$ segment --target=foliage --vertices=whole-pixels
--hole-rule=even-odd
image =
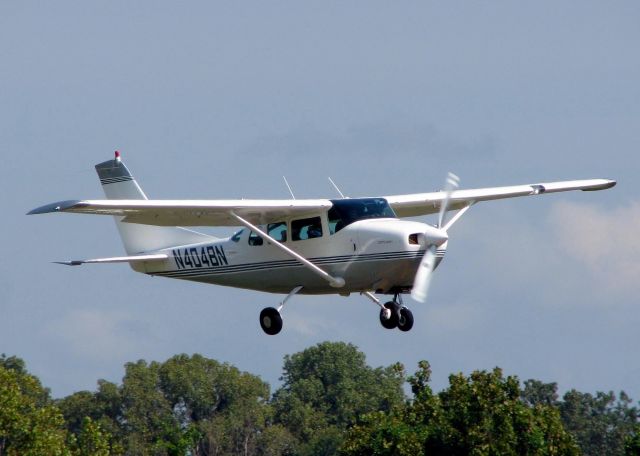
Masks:
[[[48,391],[43,389],[38,379],[28,373],[24,366],[24,362],[16,358],[6,358],[3,354],[0,358],[0,454],[15,455],[64,455],[71,454],[66,444],[66,432],[62,415],[56,406],[51,403]]]
[[[268,403],[270,387],[256,376],[241,372],[235,367],[196,355],[190,356],[182,354],[173,357],[163,363],[140,361],[125,364],[125,374],[121,386],[101,380],[96,393],[84,392],[76,393],[59,401],[70,430],[81,442],[86,416],[99,427],[101,442],[106,441],[112,453],[168,455],[201,454],[255,454],[262,431],[266,428],[271,409]]]
[[[64,416],[67,428],[70,433],[75,439],[77,452],[84,452],[82,445],[89,442],[93,439],[106,442],[110,452],[114,454],[120,454],[124,452],[123,442],[124,434],[120,424],[122,420],[120,392],[116,384],[99,379],[97,392],[82,391],[74,393],[58,401],[57,404]],[[101,447],[102,443],[98,444],[96,440],[92,445]],[[91,454],[89,448],[85,454]]]
[[[565,427],[576,437],[585,456],[606,454],[611,455],[625,455],[625,441],[637,429],[640,412],[637,407],[632,407],[630,398],[622,391],[617,398],[614,392],[598,392],[594,395],[587,393],[581,393],[575,390],[570,390],[564,395],[559,407]]]
[[[563,399],[559,400],[556,383],[544,383],[534,380],[527,380],[522,397],[525,402],[534,405],[540,404],[551,405],[557,408],[560,412],[564,427],[575,437],[584,455],[625,455],[625,442],[631,439],[640,417],[638,408],[633,406],[630,398],[622,391],[618,396],[612,392],[598,392],[594,395],[571,390],[564,394]]]
[[[285,357],[283,372],[283,385],[276,393],[273,399],[276,421],[286,427],[302,443],[298,450],[299,454],[335,454],[343,439],[344,429],[357,423],[362,415],[379,410],[385,411],[402,402],[403,367],[399,365],[374,369],[366,364],[365,355],[350,344],[324,342],[294,355]]]
[[[634,430],[632,434],[628,435],[625,440],[625,456],[640,456],[640,425],[636,425]]]
[[[112,449],[109,440],[109,434],[104,432],[98,423],[94,422],[90,417],[85,417],[79,432],[75,446],[76,448],[75,454],[79,456],[106,456],[110,455]]]
[[[585,454],[640,455],[640,413],[626,394],[602,393],[591,394],[570,390],[560,398],[556,384],[527,379],[522,385],[515,376],[505,376],[500,369],[450,375],[448,388],[436,393],[430,387],[431,369],[427,361],[421,361],[415,374],[406,379],[401,364],[375,368],[366,365],[365,355],[351,344],[325,342],[284,358],[282,386],[270,397],[269,385],[256,376],[200,355],[177,355],[163,362],[138,361],[126,364],[124,376],[120,385],[100,379],[96,391],[81,391],[55,401],[19,358],[0,356],[0,455],[193,455],[297,456],[316,455],[495,455],[499,454],[564,455]],[[413,398],[406,399],[402,386],[409,384]]]
[[[379,412],[368,417],[364,424],[352,428],[343,448],[344,454],[357,455],[372,454],[391,455],[447,454],[451,455],[530,454],[578,454],[578,449],[571,437],[563,429],[559,414],[553,407],[542,405],[530,406],[520,400],[521,391],[517,377],[504,377],[501,370],[497,368],[491,372],[475,371],[468,377],[461,374],[449,376],[449,388],[435,395],[428,385],[431,372],[428,362],[422,361],[416,374],[409,379],[415,399],[387,414]]]

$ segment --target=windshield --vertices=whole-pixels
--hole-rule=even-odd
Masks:
[[[384,198],[359,198],[357,199],[351,199],[331,200],[333,206],[328,212],[328,217],[330,234],[334,234],[346,226],[356,221],[360,220],[376,218],[397,218],[392,209]]]

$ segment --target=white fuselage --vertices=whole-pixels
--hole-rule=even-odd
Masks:
[[[243,230],[241,234],[212,242],[194,244],[158,251],[168,254],[169,258],[163,262],[148,263],[136,265],[134,269],[147,274],[276,293],[288,293],[296,287],[301,286],[300,294],[328,294],[370,291],[385,293],[405,292],[410,290],[417,268],[424,253],[424,247],[410,240],[410,235],[423,233],[428,225],[421,223],[388,218],[363,220],[352,223],[333,235],[325,228],[323,237],[295,241],[287,240],[284,244],[333,276],[342,277],[346,283],[344,287],[337,289],[269,242],[263,242],[259,245],[250,245],[248,230]],[[439,263],[445,252],[446,244],[439,247],[437,253]]]

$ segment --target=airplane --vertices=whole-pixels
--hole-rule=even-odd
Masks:
[[[414,326],[412,311],[402,303],[402,295],[409,293],[417,302],[425,302],[433,273],[444,257],[448,243],[448,231],[470,207],[479,202],[576,190],[593,191],[608,189],[616,185],[616,180],[592,179],[462,190],[458,190],[459,179],[449,172],[444,190],[438,192],[359,198],[347,198],[343,196],[339,199],[314,199],[168,200],[149,200],[116,151],[115,158],[99,163],[95,167],[107,199],[59,201],[36,208],[27,214],[62,212],[114,216],[127,256],[55,262],[72,266],[94,263],[128,263],[134,271],[151,275],[261,291],[286,295],[277,307],[267,307],[261,311],[259,320],[262,330],[269,335],[279,334],[283,325],[282,312],[287,301],[295,295],[338,294],[344,296],[359,292],[380,307],[379,320],[384,328],[408,331]],[[196,231],[190,227],[242,227],[230,237],[222,239]],[[428,214],[438,214],[437,225],[403,219]],[[385,304],[375,294],[393,296]],[[458,211],[449,219],[445,216],[452,211]]]

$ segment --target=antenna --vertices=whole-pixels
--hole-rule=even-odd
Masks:
[[[341,197],[342,199],[346,199],[346,198],[343,193],[342,193],[338,187],[331,178],[332,177],[328,177],[328,179],[329,181],[336,190]]]
[[[283,179],[291,195],[294,200],[296,199],[294,194],[285,176],[283,174]]]

